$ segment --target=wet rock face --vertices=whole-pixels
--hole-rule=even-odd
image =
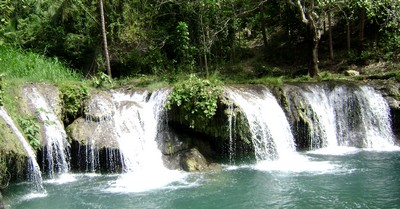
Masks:
[[[276,96],[280,102],[282,107],[285,111],[289,122],[292,126],[292,129],[296,144],[299,149],[308,149],[311,145],[310,143],[309,132],[311,129],[311,125],[309,121],[306,116],[306,112],[309,111],[306,105],[303,101],[300,91],[302,89],[298,86],[290,85],[286,85],[279,90],[279,92],[275,92]]]
[[[110,92],[99,92],[95,94],[92,94],[91,96],[85,105],[84,109],[84,113],[87,120],[94,121],[94,122],[105,121],[110,120],[115,113],[116,109],[116,108],[112,101],[112,96]]]
[[[203,155],[195,148],[193,148],[188,151],[183,153],[182,154],[180,157],[180,164],[183,170],[190,172],[201,172],[208,171],[210,170],[210,166],[209,168],[207,161]]]
[[[4,206],[3,199],[0,191],[0,209],[4,209],[5,207]]]
[[[367,84],[371,86],[382,94],[383,97],[385,98],[389,105],[391,114],[392,126],[393,131],[399,142],[400,138],[400,83],[392,80],[372,80],[367,82]]]

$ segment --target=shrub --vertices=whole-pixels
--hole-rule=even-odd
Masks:
[[[188,122],[190,127],[194,128],[196,124],[203,124],[214,116],[217,110],[217,104],[219,96],[222,94],[222,89],[218,80],[212,81],[205,79],[198,78],[196,75],[192,74],[188,80],[180,82],[175,85],[173,90],[170,94],[166,103],[165,107],[169,110],[171,110],[173,105],[183,112],[184,120]]]

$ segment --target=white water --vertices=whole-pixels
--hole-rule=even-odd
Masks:
[[[303,97],[301,102],[305,102],[309,109],[307,109],[307,117],[310,122],[310,135],[313,142],[318,141],[322,141],[321,146],[326,152],[330,153],[341,152],[334,150],[343,149],[338,147],[339,146],[366,148],[381,150],[394,148],[394,138],[390,124],[390,112],[388,104],[381,95],[376,92],[373,88],[364,86],[350,88],[345,86],[336,86],[331,90],[326,90],[326,86],[308,86],[300,91]],[[321,147],[312,145],[312,149]]]
[[[283,111],[276,100],[276,98],[268,91],[264,89],[259,92],[254,92],[239,90],[232,88],[226,88],[225,91],[233,102],[242,109],[245,114],[248,121],[252,137],[252,142],[255,150],[256,159],[258,162],[268,160],[266,161],[282,159],[296,154],[293,136],[289,124]]]
[[[234,109],[233,104],[230,104],[228,108],[229,112],[228,122],[229,136],[229,145],[228,149],[229,153],[229,164],[232,165],[234,164],[235,152],[235,143],[236,139],[234,138],[236,134],[235,132],[236,122],[236,116],[234,112]]]
[[[41,193],[44,193],[45,191],[42,185],[42,178],[40,168],[36,160],[36,156],[32,148],[25,139],[21,132],[19,130],[15,125],[13,121],[6,111],[5,111],[3,107],[0,107],[0,117],[2,117],[7,124],[12,130],[19,140],[24,148],[29,158],[28,161],[28,168],[27,172],[29,181],[33,182],[35,190]]]
[[[113,192],[139,192],[162,187],[167,185],[182,178],[182,173],[178,171],[172,171],[165,168],[162,159],[162,154],[157,145],[156,139],[159,128],[163,119],[162,115],[164,111],[163,105],[166,100],[169,92],[165,90],[160,90],[153,93],[147,102],[148,92],[136,92],[131,95],[125,93],[117,92],[113,93],[113,100],[116,105],[116,111],[112,119],[115,133],[119,145],[120,153],[122,158],[124,174],[112,185],[108,191]]]
[[[45,98],[35,87],[31,86],[24,88],[24,93],[31,103],[36,109],[40,120],[44,126],[42,126],[44,129],[44,139],[46,142],[45,148],[46,152],[44,155],[46,162],[42,162],[47,165],[47,173],[51,179],[52,178],[56,177],[55,175],[66,173],[69,171],[69,167],[68,156],[69,152],[68,150],[70,145],[67,140],[67,136],[63,126],[61,122],[58,118],[54,112],[53,108],[47,103]]]
[[[309,134],[310,138],[310,148],[314,149],[327,146],[334,147],[338,146],[336,135],[336,126],[334,125],[335,121],[334,107],[331,104],[329,100],[329,96],[323,88],[315,88],[307,86],[306,90],[300,92],[303,97],[303,101],[307,103],[305,114],[307,115],[308,123],[310,126]]]
[[[388,104],[381,94],[378,94],[373,88],[365,86],[361,86],[359,91],[355,92],[356,95],[361,95],[364,97],[360,98],[362,105],[362,121],[365,128],[365,137],[364,146],[365,148],[380,149],[385,149],[390,148],[394,146],[394,136],[391,128],[390,115],[390,109]]]

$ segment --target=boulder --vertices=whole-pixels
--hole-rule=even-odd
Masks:
[[[183,153],[182,154],[180,157],[180,163],[183,170],[190,172],[201,172],[208,171],[211,169],[210,168],[207,161],[203,155],[195,148],[193,148]]]
[[[346,70],[348,71],[344,71],[344,74],[347,76],[356,76],[360,75],[360,72],[359,72],[355,70]]]
[[[91,95],[89,99],[87,101],[84,108],[84,113],[87,120],[95,121],[99,121],[110,120],[115,113],[116,109],[116,108],[112,100],[112,94],[109,92],[101,91],[103,92],[98,92]]]

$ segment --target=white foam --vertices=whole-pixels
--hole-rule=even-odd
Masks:
[[[340,155],[340,156],[344,155],[348,155],[357,153],[361,151],[361,149],[353,147],[339,146],[331,146],[333,147],[328,147],[317,149],[312,151],[308,151],[307,154],[326,155],[336,155],[334,156]]]
[[[362,150],[369,151],[384,152],[395,152],[400,151],[400,147],[398,146],[392,145],[394,146],[381,147],[369,148],[365,148]]]
[[[48,196],[47,192],[39,192],[41,193],[36,192],[32,192],[32,193],[27,194],[21,197],[20,200],[21,201],[27,201],[33,199],[39,198],[43,198]]]
[[[310,173],[321,174],[333,172],[337,171],[340,167],[328,161],[313,161],[309,158],[305,156],[298,154],[294,154],[290,157],[280,158],[279,160],[271,161],[261,161],[252,167],[257,170],[266,171],[275,171],[295,173],[300,173],[305,172]]]
[[[65,173],[60,175],[55,178],[50,179],[45,181],[45,183],[51,184],[55,184],[57,185],[69,183],[77,181],[76,175],[77,177],[77,175]]]
[[[147,170],[131,172],[122,174],[116,181],[111,184],[109,188],[105,190],[105,192],[118,193],[136,193],[165,188],[171,184],[175,182],[179,182],[183,180],[188,174],[181,171],[173,170],[168,170],[162,170],[145,171]]]

